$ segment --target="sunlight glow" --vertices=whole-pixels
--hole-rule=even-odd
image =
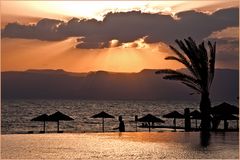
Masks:
[[[149,48],[149,46],[146,42],[145,44],[145,39],[148,37],[146,36],[142,38],[140,38],[132,42],[127,43],[123,43],[122,47],[125,48],[134,48],[138,49],[145,48]]]
[[[146,37],[143,37],[131,42],[123,43],[117,39],[113,39],[108,42],[109,48],[104,48],[105,43],[101,49],[83,49],[73,48],[77,44],[83,42],[84,36],[76,38],[69,38],[63,41],[52,42],[36,40],[24,39],[4,38],[1,43],[2,61],[2,71],[14,70],[41,69],[47,68],[54,69],[62,69],[75,72],[84,72],[100,70],[119,72],[138,72],[143,69],[148,68],[170,68],[175,69],[183,67],[177,63],[163,59],[171,53],[167,45],[161,42],[152,44],[145,41]],[[110,12],[116,12],[139,11],[146,13],[168,14],[175,17],[176,13],[189,10],[195,10],[210,13],[218,9],[235,6],[238,6],[238,1],[234,0],[226,1],[195,1],[193,4],[188,1],[1,1],[2,22],[0,26],[12,22],[19,22],[22,24],[36,23],[42,18],[51,18],[68,21],[73,17],[84,19],[94,18],[98,20],[103,20],[106,14]],[[237,35],[238,28],[229,28],[221,31],[214,32],[210,37],[219,38],[229,36],[229,32],[232,39]]]
[[[76,38],[70,38],[62,41],[54,42],[41,41],[37,40],[15,39],[10,39],[6,38],[2,40],[2,53],[8,53],[6,54],[2,54],[2,71],[9,71],[14,70],[23,71],[29,69],[63,69],[67,71],[76,72],[85,72],[101,70],[109,71],[114,72],[138,72],[146,68],[162,68],[166,67],[177,68],[181,68],[182,66],[172,61],[165,61],[164,58],[172,52],[163,44],[151,44],[147,47],[142,47],[137,49],[134,47],[125,48],[121,46],[110,48],[87,50],[89,49],[77,49],[73,47],[76,42]],[[110,41],[115,44],[117,40]],[[143,42],[142,43],[141,45],[145,45]],[[38,46],[37,50],[35,46]]]
[[[160,13],[173,15],[178,12],[195,9],[203,11],[210,10],[215,10],[216,5],[218,9],[225,7],[238,6],[238,1],[234,0],[230,0],[228,1],[196,1],[193,3],[189,3],[189,1],[1,1],[2,8],[2,14],[7,15],[30,16],[35,17],[58,18],[56,19],[68,20],[73,17],[81,18],[88,18],[86,19],[94,18],[101,21],[108,12],[125,12],[135,10],[141,11],[147,13]]]

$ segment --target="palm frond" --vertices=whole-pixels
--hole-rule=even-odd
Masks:
[[[185,59],[181,59],[177,57],[173,56],[169,56],[164,59],[166,60],[174,60],[179,62],[184,65],[187,69],[189,69],[190,72],[195,76],[196,76],[195,73],[195,72],[192,67],[190,63]]]
[[[175,48],[174,47],[170,45],[170,47],[179,58],[179,59],[174,59],[176,60],[180,62],[186,66],[186,69],[187,67],[194,77],[195,76],[197,78],[199,78],[199,76],[196,71],[196,69],[195,71],[191,64],[186,57]],[[164,59],[171,60],[175,60],[173,59],[175,58],[170,59],[172,58],[166,58]]]
[[[208,41],[209,53],[205,46],[204,42],[198,45],[196,43],[190,36],[188,39],[184,39],[184,41],[180,40],[176,40],[177,45],[179,46],[180,50],[179,50],[174,47],[170,45],[169,47],[173,50],[176,55],[177,56],[169,56],[164,59],[169,60],[174,60],[179,62],[185,66],[190,72],[191,74],[187,74],[177,71],[169,69],[162,69],[157,71],[156,74],[165,74],[163,78],[165,79],[181,81],[182,83],[200,93],[208,93],[214,77],[215,64],[216,46],[216,41],[213,45],[210,41],[209,43]]]
[[[202,42],[199,46],[199,52],[202,68],[208,68],[208,56],[207,51],[205,47],[204,42]]]
[[[203,42],[199,45],[198,49],[199,47],[199,59],[200,57],[199,61],[201,65],[200,68],[200,70],[199,70],[201,74],[202,80],[203,85],[206,86],[207,86],[208,82],[208,76],[209,78],[208,69],[208,54],[204,44],[204,42]]]
[[[173,79],[176,78],[177,78],[176,81],[179,77],[179,81],[180,80],[186,81],[191,83],[200,85],[200,80],[196,79],[193,77],[184,73],[170,69],[161,69],[163,70],[159,70],[155,73],[158,74],[169,74],[163,77],[165,77],[170,78],[169,81],[172,77]]]
[[[178,57],[182,59],[185,59],[186,61],[186,57],[181,53],[174,47],[170,45],[169,47],[171,47],[169,48],[175,52],[175,55],[176,53]]]
[[[213,46],[210,41],[208,41],[208,45],[210,50],[210,54],[209,65],[209,78],[208,82],[209,80],[209,87],[208,85],[209,89],[211,85],[214,77],[215,62],[216,48],[216,42],[214,42]]]
[[[201,74],[198,72],[200,69],[199,61],[197,52],[197,46],[195,42],[189,37],[187,41],[187,39],[184,40],[186,44],[186,45],[180,40],[176,40],[176,42],[179,46],[181,50],[185,53],[189,60],[195,73],[196,74],[198,79],[201,79]]]
[[[194,85],[198,85],[192,81],[188,79],[184,76],[178,75],[165,75],[163,78],[163,79],[170,80],[180,81],[183,82]]]
[[[201,93],[201,89],[197,86],[194,85],[186,82],[182,82],[183,84],[191,88],[196,91],[198,92],[196,93]]]

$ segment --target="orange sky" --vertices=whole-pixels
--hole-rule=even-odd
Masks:
[[[6,38],[2,40],[2,53],[8,53],[6,54],[2,54],[2,71],[17,70],[26,70],[30,68],[39,69],[43,69],[47,68],[56,69],[62,68],[65,70],[75,72],[86,72],[91,71],[102,70],[118,72],[137,72],[145,68],[163,68],[165,67],[178,68],[182,66],[174,62],[168,61],[163,60],[166,56],[168,52],[172,52],[163,44],[155,44],[144,46],[144,48],[138,48],[138,49],[129,47],[129,48],[122,47],[99,49],[77,49],[73,47],[75,42],[75,38],[70,38],[66,40],[57,42],[49,42],[36,40],[14,39]]]
[[[5,38],[1,40],[1,53],[2,71],[36,69],[62,69],[74,72],[84,72],[100,70],[119,72],[137,72],[146,68],[171,68],[175,69],[180,68],[183,66],[171,61],[165,61],[164,58],[171,52],[165,44],[159,43],[151,44],[146,44],[143,39],[136,40],[135,43],[139,43],[137,48],[131,47],[134,42],[119,47],[100,49],[77,49],[73,47],[75,44],[76,38],[68,38],[67,40],[51,42],[47,41],[6,38]],[[226,1],[222,2],[216,1],[199,1],[191,3],[179,1],[163,2],[127,2],[123,1],[113,2],[98,2],[70,1],[66,2],[66,1],[57,2],[51,1],[1,1],[2,17],[2,27],[9,22],[19,21],[21,23],[34,23],[42,17],[61,19],[66,20],[70,17],[94,18],[101,20],[106,13],[110,11],[128,11],[133,9],[156,13],[160,11],[170,15],[180,11],[192,9],[197,9],[203,11],[212,11],[225,6],[236,6],[239,1]]]

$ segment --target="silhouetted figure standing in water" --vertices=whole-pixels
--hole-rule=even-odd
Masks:
[[[125,132],[125,125],[123,119],[122,121],[122,116],[119,116],[119,132]]]
[[[125,125],[123,119],[122,121],[122,116],[119,116],[119,127],[117,128],[113,128],[115,129],[119,129],[119,132],[125,132]]]

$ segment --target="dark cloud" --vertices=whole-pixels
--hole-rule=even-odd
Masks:
[[[103,21],[98,21],[94,19],[86,20],[81,20],[74,18],[67,22],[59,21],[60,20],[46,19],[41,20],[35,25],[21,25],[17,23],[9,23],[2,31],[2,37],[37,39],[50,41],[55,40],[61,40],[70,37],[84,37],[83,41],[77,43],[76,48],[86,48],[84,49],[111,47],[109,44],[111,40],[116,39],[121,43],[125,43],[132,42],[140,38],[147,36],[145,41],[148,43],[160,42],[171,43],[176,39],[181,39],[190,36],[199,41],[209,36],[212,32],[224,29],[224,28],[238,26],[238,18],[239,12],[238,8],[230,8],[226,9],[220,10],[210,15],[194,11],[188,11],[179,13],[175,16],[179,17],[176,19],[168,15],[153,14],[147,13],[142,13],[139,11],[112,13],[108,13],[105,17]]]
[[[18,38],[33,39],[45,40],[50,41],[57,40],[61,40],[66,38],[66,36],[61,34],[61,32],[59,32],[59,25],[63,24],[65,22],[61,21],[52,19],[48,19],[46,18],[41,20],[35,25],[23,25],[16,23],[11,23],[7,24],[5,28],[2,31],[2,37]]]

